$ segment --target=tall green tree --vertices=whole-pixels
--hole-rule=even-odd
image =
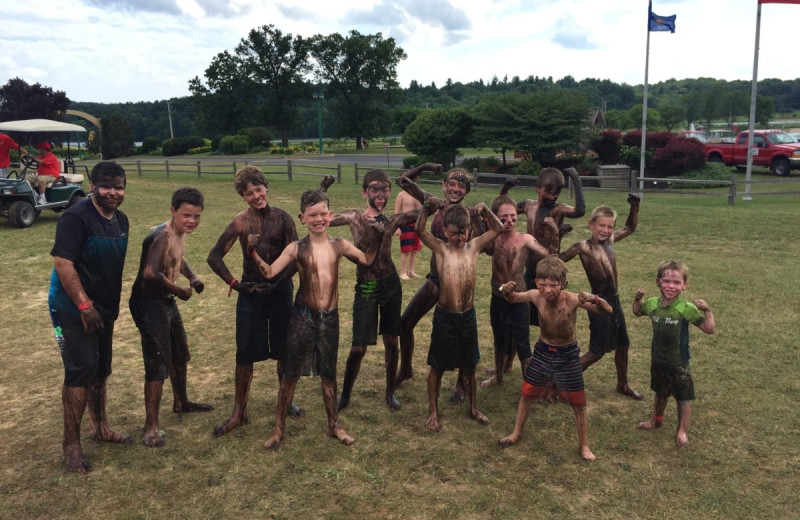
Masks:
[[[403,135],[403,141],[406,149],[417,155],[440,163],[448,166],[454,163],[458,152],[458,148],[469,144],[473,122],[465,108],[439,108],[426,110],[407,126]]]
[[[357,148],[362,149],[362,137],[371,137],[383,133],[391,122],[387,119],[388,111],[400,98],[401,93],[397,79],[397,64],[407,56],[403,49],[397,46],[393,37],[384,39],[381,33],[366,36],[353,29],[346,38],[337,33],[326,36],[318,35],[313,38],[311,54],[316,62],[315,73],[318,79],[326,85],[326,103],[336,122],[331,130],[336,136],[355,136]]]
[[[251,30],[247,38],[242,40],[235,50],[242,67],[240,73],[245,81],[250,83],[254,90],[260,93],[262,102],[259,114],[265,125],[277,128],[283,147],[288,147],[289,131],[299,125],[299,99],[310,97],[310,92],[303,80],[303,75],[310,71],[311,65],[309,59],[310,41],[300,36],[293,37],[292,34],[284,34],[272,25],[264,25],[259,28]]]
[[[253,98],[248,86],[237,80],[239,73],[240,63],[237,57],[227,51],[223,51],[216,56],[204,73],[205,82],[196,77],[189,81],[189,89],[193,96],[193,101],[196,111],[196,124],[200,130],[205,132],[209,135],[216,135],[235,134],[238,128],[255,124],[252,116],[254,112],[252,102]]]
[[[31,85],[16,76],[7,82],[0,90],[0,121],[20,120],[41,118],[46,119],[61,120],[61,115],[71,104],[64,91],[55,91],[50,87],[45,87],[38,83]]]
[[[557,151],[577,149],[588,125],[588,105],[582,94],[576,91],[554,89],[535,91],[524,94],[513,93],[499,97],[486,109],[479,110],[475,135],[496,147],[502,143],[508,149],[512,149],[522,152],[526,159],[543,160],[551,160]],[[500,114],[494,117],[489,113],[496,109]]]
[[[102,126],[100,147],[103,159],[112,159],[129,155],[133,146],[133,132],[126,118],[121,113],[114,113],[110,117],[101,119]]]
[[[666,104],[668,105],[660,106],[658,110],[660,114],[662,124],[666,130],[671,132],[674,127],[686,119],[686,111],[684,107],[674,104]]]

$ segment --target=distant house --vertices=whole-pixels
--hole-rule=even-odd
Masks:
[[[603,110],[600,108],[594,108],[589,110],[589,119],[590,125],[593,130],[602,130],[606,128],[606,122],[604,116]]]

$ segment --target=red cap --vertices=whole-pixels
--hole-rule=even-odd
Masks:
[[[49,151],[51,150],[51,146],[49,142],[44,141],[35,145],[36,150],[37,149],[45,149]]]

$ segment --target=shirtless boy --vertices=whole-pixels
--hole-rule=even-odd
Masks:
[[[640,197],[629,193],[628,200],[630,210],[624,227],[614,231],[617,215],[614,209],[605,205],[594,208],[588,225],[593,235],[589,239],[576,243],[558,256],[566,262],[579,255],[594,295],[598,294],[612,306],[613,313],[607,316],[589,312],[590,336],[589,350],[581,356],[581,366],[584,371],[590,366],[598,361],[607,353],[615,349],[615,364],[617,376],[616,391],[640,401],[644,398],[642,394],[632,389],[628,381],[628,355],[630,343],[627,331],[624,314],[618,295],[618,275],[613,244],[636,232],[640,202]]]
[[[363,211],[347,210],[333,216],[330,226],[349,225],[355,245],[362,251],[366,251],[375,239],[381,242],[376,259],[371,266],[357,266],[355,292],[353,306],[353,334],[351,350],[347,360],[342,391],[338,403],[339,411],[347,407],[350,401],[352,389],[368,345],[376,345],[378,332],[382,336],[385,350],[386,385],[385,398],[387,404],[392,411],[399,409],[400,405],[394,394],[399,353],[398,348],[398,338],[400,331],[400,314],[402,302],[402,287],[392,257],[392,234],[404,222],[411,222],[412,228],[417,214],[398,214],[388,217],[383,213],[391,192],[391,182],[384,170],[371,170],[363,177],[362,196],[368,205]],[[382,222],[386,229],[388,237],[376,237],[372,227],[374,222]],[[377,324],[380,310],[380,330]]]
[[[401,226],[399,230],[401,252],[400,267],[400,280],[406,280],[420,277],[414,270],[416,257],[421,248],[421,243],[415,227],[415,223],[410,223],[407,225]],[[399,214],[418,210],[422,207],[422,203],[405,191],[401,191],[396,195],[394,213]]]
[[[637,424],[640,430],[653,430],[662,426],[667,402],[671,395],[677,400],[678,428],[675,441],[678,447],[689,445],[688,430],[691,412],[691,402],[695,397],[690,360],[688,324],[693,324],[706,334],[713,334],[715,330],[715,318],[708,304],[703,300],[686,301],[681,298],[681,293],[688,288],[688,268],[682,261],[664,261],[658,266],[656,282],[661,296],[651,297],[643,302],[644,289],[637,290],[633,305],[633,311],[636,316],[650,315],[653,329],[651,369],[651,388],[655,393],[652,419]]]
[[[129,306],[135,323],[140,332],[145,373],[144,396],[146,417],[142,440],[147,447],[160,447],[164,445],[164,431],[159,429],[159,412],[164,380],[169,376],[173,393],[173,413],[209,411],[213,409],[210,405],[191,402],[187,398],[186,387],[187,364],[190,359],[189,347],[179,310],[174,300],[176,296],[184,301],[191,298],[193,292],[202,293],[204,284],[191,269],[184,256],[187,235],[191,234],[199,224],[203,208],[203,195],[195,188],[187,187],[176,190],[172,195],[171,219],[152,230],[144,239],[138,274],[133,286]],[[189,280],[189,287],[183,287],[176,283],[180,274]]]
[[[310,375],[312,368],[321,378],[322,394],[328,421],[328,434],[347,446],[355,442],[339,424],[336,400],[336,369],[339,335],[338,296],[338,277],[339,261],[343,256],[360,265],[367,266],[374,262],[381,239],[372,240],[367,253],[363,252],[346,239],[328,237],[328,230],[332,216],[327,195],[321,190],[308,190],[301,197],[300,221],[308,228],[309,234],[303,239],[290,243],[271,265],[263,260],[256,249],[251,254],[264,277],[268,278],[295,264],[300,280],[289,325],[286,362],[278,399],[274,433],[263,446],[271,451],[278,447],[285,433],[285,421],[300,375]],[[379,225],[374,232],[383,235],[383,228]]]
[[[247,423],[247,402],[253,375],[254,363],[272,358],[276,360],[278,381],[282,380],[286,351],[287,328],[291,311],[293,287],[291,277],[294,272],[294,266],[270,280],[264,279],[248,251],[253,247],[265,261],[274,261],[288,244],[298,239],[293,218],[285,211],[269,204],[269,186],[262,171],[254,165],[248,165],[237,172],[234,181],[235,190],[250,207],[237,215],[226,228],[209,254],[207,261],[211,268],[229,287],[229,296],[233,290],[238,292],[236,308],[236,356],[234,409],[229,418],[214,429],[214,436],[219,437],[237,427]],[[223,259],[238,240],[242,253],[242,280],[238,280],[231,274]],[[303,411],[292,405],[292,416],[299,417]]]
[[[412,298],[401,317],[402,327],[400,339],[401,362],[397,381],[398,386],[405,380],[413,377],[412,361],[415,342],[414,329],[423,316],[435,306],[439,296],[439,276],[434,257],[430,262],[430,271],[425,281]],[[444,206],[461,203],[470,190],[470,179],[467,171],[462,168],[453,168],[447,172],[441,186],[444,193]],[[397,178],[397,184],[422,204],[433,195],[421,189],[415,181],[420,172],[430,168],[441,173],[441,165],[424,164],[419,167],[408,171]],[[441,212],[435,212],[432,217],[431,232],[433,236],[443,241],[447,240],[442,223]],[[471,220],[471,236],[475,237],[484,232],[485,226],[474,207],[470,212]],[[460,373],[455,392],[451,398],[451,402],[462,402],[465,396]]]
[[[495,363],[495,374],[480,384],[483,389],[502,383],[503,375],[514,355],[514,344],[524,373],[531,354],[530,344],[529,307],[528,303],[509,303],[502,296],[500,286],[505,281],[514,280],[520,289],[524,287],[523,272],[529,255],[536,255],[542,258],[549,254],[548,250],[541,246],[532,235],[516,231],[517,213],[517,206],[514,200],[507,196],[501,195],[492,200],[492,211],[503,225],[503,229],[494,242],[492,261],[490,317],[494,341]],[[553,234],[558,232],[552,219],[548,217],[545,222],[551,224]]]
[[[564,225],[564,218],[581,218],[585,213],[585,201],[580,180],[577,172],[573,167],[565,170],[570,177],[575,189],[575,208],[564,203],[558,203],[557,200],[565,184],[565,180],[561,171],[555,168],[547,167],[540,171],[536,184],[537,199],[521,201],[518,205],[518,211],[525,214],[527,219],[527,232],[536,238],[541,245],[550,251],[558,252],[560,248],[560,242],[562,233],[572,228]],[[537,255],[529,255],[524,276],[527,289],[535,288],[536,267],[538,260]],[[535,306],[531,306],[530,324],[539,326],[538,311]],[[560,232],[554,236],[550,231],[550,227],[543,220],[548,217],[552,218]],[[509,184],[505,184],[504,190],[509,189]]]
[[[570,404],[573,410],[581,457],[590,462],[596,458],[588,446],[586,399],[575,329],[578,308],[609,314],[613,311],[608,303],[597,295],[584,292],[577,294],[565,290],[567,270],[566,264],[556,256],[549,256],[538,262],[535,281],[537,288],[523,292],[516,292],[516,282],[510,281],[502,285],[502,294],[509,301],[514,303],[531,302],[540,310],[540,336],[534,348],[533,355],[526,369],[514,427],[512,433],[498,441],[501,447],[506,447],[517,443],[520,439],[534,400],[545,398],[549,392],[548,383],[553,382],[562,400]]]
[[[440,287],[433,322],[428,360],[430,368],[427,384],[429,411],[426,427],[432,431],[440,431],[438,403],[442,372],[459,368],[469,404],[468,417],[485,425],[489,423],[488,418],[476,408],[476,368],[480,355],[479,351],[476,316],[473,304],[474,292],[477,275],[477,257],[486,247],[490,246],[502,229],[502,224],[484,203],[476,205],[477,213],[488,222],[489,230],[469,241],[470,211],[461,204],[451,204],[441,211],[443,228],[446,240],[439,239],[425,229],[428,216],[444,205],[443,201],[430,197],[418,215],[417,230],[423,243],[431,249],[440,281]]]

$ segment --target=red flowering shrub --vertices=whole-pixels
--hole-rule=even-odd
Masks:
[[[679,176],[689,171],[703,167],[706,161],[704,150],[704,145],[694,138],[675,137],[670,140],[662,148],[657,148],[653,162],[653,166],[656,170],[659,177]]]

